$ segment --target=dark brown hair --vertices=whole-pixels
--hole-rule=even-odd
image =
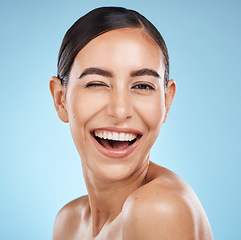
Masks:
[[[109,31],[124,28],[141,28],[145,30],[150,36],[158,44],[162,51],[164,60],[165,69],[165,73],[164,78],[166,87],[169,79],[169,58],[167,48],[163,38],[159,32],[153,24],[142,15],[135,11],[119,7],[102,7],[93,10],[88,13],[76,21],[67,32],[64,37],[59,53],[58,60],[58,77],[61,81],[62,85],[67,85],[70,71],[75,58],[79,51],[83,48],[92,40],[98,36]]]

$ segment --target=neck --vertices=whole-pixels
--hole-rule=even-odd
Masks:
[[[94,237],[98,234],[105,224],[111,222],[119,215],[126,200],[130,194],[140,187],[145,184],[145,180],[149,165],[149,161],[146,161],[141,167],[130,176],[128,178],[117,181],[111,181],[104,179],[97,179],[93,173],[89,169],[83,168],[83,172],[87,188],[90,205]]]

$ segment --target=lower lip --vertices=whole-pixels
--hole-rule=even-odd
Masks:
[[[120,150],[116,150],[108,149],[104,147],[94,138],[92,134],[91,135],[91,136],[93,140],[94,144],[99,151],[100,152],[106,156],[112,158],[122,158],[126,157],[130,154],[132,153],[139,143],[140,139],[139,137],[131,146],[130,146],[124,149]]]

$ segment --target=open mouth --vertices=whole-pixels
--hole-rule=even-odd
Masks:
[[[112,131],[94,130],[92,133],[93,136],[100,145],[107,149],[114,150],[118,151],[126,149],[133,145],[137,140],[141,138],[141,134],[131,133],[118,132]]]

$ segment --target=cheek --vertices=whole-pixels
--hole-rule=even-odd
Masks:
[[[96,95],[92,94],[89,94],[85,92],[77,92],[75,93],[73,92],[67,101],[68,103],[68,107],[69,123],[72,130],[75,127],[77,127],[79,132],[79,130],[85,130],[80,127],[84,127],[86,124],[90,119],[104,108],[106,100],[102,97],[97,94]]]
[[[91,119],[103,109],[105,105],[106,100],[102,97],[97,102],[98,96],[89,94],[85,92],[79,91],[72,91],[67,98],[67,108],[69,120],[69,124],[72,137],[76,147],[82,159],[86,157],[86,150],[88,146],[86,145],[86,141],[88,133],[88,126],[86,127],[87,123],[91,122]]]
[[[158,134],[161,127],[164,119],[165,113],[165,107],[164,100],[162,96],[158,94],[158,95],[148,98],[147,98],[138,105],[138,111],[140,115],[141,113],[142,118],[147,125],[148,125],[150,129],[149,130],[158,132],[157,134]]]

